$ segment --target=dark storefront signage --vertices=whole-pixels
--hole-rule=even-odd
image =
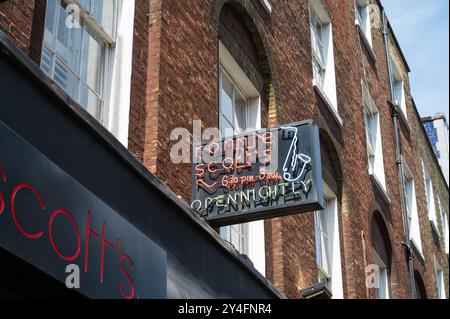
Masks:
[[[323,209],[323,192],[319,132],[318,128],[313,121],[305,121],[273,129],[269,129],[210,142],[194,143],[193,185],[193,197],[191,205],[192,209],[207,219],[212,226],[221,226]]]
[[[166,298],[167,288],[166,263],[166,253],[156,244],[83,186],[53,163],[0,121],[0,246],[64,283],[68,275],[65,268],[74,263],[80,270],[80,293],[92,298]]]

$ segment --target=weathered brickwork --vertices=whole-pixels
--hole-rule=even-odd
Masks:
[[[188,202],[191,192],[191,164],[173,164],[169,152],[176,142],[170,139],[174,128],[185,128],[192,132],[193,120],[201,120],[203,129],[218,126],[219,78],[219,38],[236,59],[260,92],[262,99],[262,127],[272,127],[305,119],[314,119],[320,128],[324,178],[338,198],[338,215],[344,298],[375,298],[375,291],[366,288],[365,266],[375,263],[375,251],[390,269],[390,295],[394,298],[410,298],[408,266],[404,246],[403,216],[387,61],[382,27],[372,27],[372,47],[368,46],[355,23],[354,0],[323,0],[332,20],[338,110],[341,121],[335,117],[313,85],[311,42],[308,0],[289,1],[271,0],[272,14],[268,14],[258,0],[145,0],[137,0],[134,31],[133,65],[129,137],[129,150],[178,195]],[[448,258],[445,253],[443,238],[434,236],[428,216],[421,165],[423,160],[433,180],[438,219],[441,226],[438,197],[448,212],[449,193],[420,122],[420,118],[411,96],[407,66],[395,41],[391,37],[388,48],[404,76],[407,101],[407,120],[400,120],[402,154],[414,176],[424,255],[424,261],[418,255],[414,260],[415,273],[424,284],[426,297],[437,298],[434,257],[445,270],[445,278],[448,297]],[[318,280],[315,251],[314,214],[309,213],[265,221],[266,275],[287,298],[299,298],[301,289],[314,285]],[[367,86],[379,111],[386,183],[386,191],[382,190],[369,174],[362,90],[362,82]],[[32,56],[33,48],[33,15],[35,1],[14,1],[0,2],[0,24],[23,50]]]
[[[17,46],[25,52],[38,64],[40,63],[40,57],[42,45],[45,19],[45,10],[46,0],[12,0],[10,1],[0,1],[0,29],[7,33]]]

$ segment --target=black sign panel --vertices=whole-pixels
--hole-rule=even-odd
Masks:
[[[0,121],[0,246],[65,284],[69,275],[76,276],[78,268],[80,273],[79,291],[88,297],[95,298],[124,298],[128,299],[167,298],[167,259],[166,252],[122,217],[105,203],[67,174]],[[74,277],[69,277],[69,284],[75,284]],[[10,274],[16,276],[21,274]]]
[[[268,129],[222,139],[212,142],[205,142],[194,144],[194,149],[192,209],[206,218],[212,226],[221,226],[246,222],[323,209],[323,188],[320,149],[319,130],[313,121],[304,121],[273,129]]]

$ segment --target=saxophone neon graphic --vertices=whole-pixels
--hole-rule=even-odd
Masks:
[[[298,139],[297,132],[298,134],[298,129],[294,127],[286,127],[282,130],[293,132],[294,136],[287,156],[285,162],[283,166],[283,177],[286,182],[294,183],[298,181],[304,174],[308,164],[313,160],[308,156],[302,153],[297,153],[297,145]]]

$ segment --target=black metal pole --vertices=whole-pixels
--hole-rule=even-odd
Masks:
[[[404,176],[403,159],[400,140],[399,127],[398,123],[400,114],[395,98],[392,80],[392,70],[390,62],[388,36],[387,17],[383,8],[383,30],[385,49],[388,71],[389,83],[390,83],[392,115],[395,133],[396,155],[396,162],[398,170],[400,189],[400,194],[403,217],[405,238],[403,243],[408,261],[408,265],[410,288],[410,295],[411,299],[416,299],[416,294],[414,272],[413,256],[411,243],[409,221],[408,213],[406,207],[405,189]]]

